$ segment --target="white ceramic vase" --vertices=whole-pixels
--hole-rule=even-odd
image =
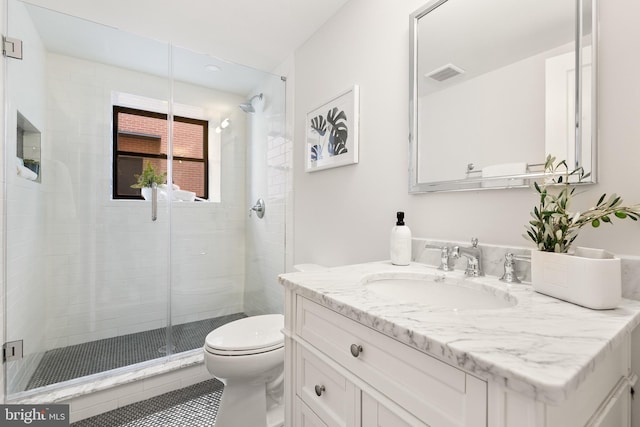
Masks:
[[[621,300],[621,264],[620,259],[605,251],[597,249],[577,248],[574,254],[568,254],[538,251],[532,251],[531,262],[531,277],[533,288],[538,292],[592,309],[612,309],[618,306]]]
[[[141,193],[142,197],[146,200],[151,200],[152,196],[152,188],[150,187],[144,187],[142,188],[141,189]]]

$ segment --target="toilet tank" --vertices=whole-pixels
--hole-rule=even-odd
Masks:
[[[294,270],[294,271],[303,272],[309,272],[326,270],[327,268],[328,267],[322,265],[316,264],[297,264],[293,266]]]

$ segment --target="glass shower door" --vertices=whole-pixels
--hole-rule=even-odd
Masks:
[[[249,315],[283,312],[283,297],[276,276],[285,270],[285,217],[292,147],[285,137],[285,85],[282,77],[144,38],[16,0],[8,0],[8,36],[24,41],[24,60],[7,60],[5,195],[7,216],[6,341],[22,342],[25,356],[5,363],[8,399],[68,381],[100,380],[118,369],[140,369],[141,363],[185,352],[201,352],[206,334],[222,324]],[[158,184],[155,212],[147,188],[137,188],[153,181]],[[266,203],[265,216],[248,215],[258,198]]]
[[[200,349],[208,333],[222,324],[250,315],[282,312],[282,295],[276,276],[284,270],[284,183],[285,168],[275,169],[278,159],[272,154],[268,160],[268,151],[281,152],[273,141],[280,136],[284,139],[284,103],[284,83],[279,76],[173,46],[172,53],[174,134],[172,171],[175,190],[172,206],[171,250],[172,254],[171,281],[171,312],[172,332],[177,352]],[[259,197],[268,203],[265,217],[249,216],[249,209]],[[254,99],[254,111],[249,113],[239,107],[259,93],[264,96]],[[189,141],[189,135],[196,135],[206,142],[197,146]]]
[[[23,60],[7,59],[5,193],[7,219],[6,318],[6,341],[22,342],[23,357],[6,363],[6,396],[166,355],[170,257],[169,232],[171,217],[170,203],[160,200],[157,205],[157,220],[152,220],[152,201],[142,200],[139,189],[129,188],[146,163],[155,164],[169,140],[168,125],[145,128],[114,128],[119,113],[113,107],[145,106],[147,110],[167,115],[170,93],[168,45],[123,34],[117,30],[14,0],[8,0],[8,36],[23,40]],[[167,160],[157,163],[158,174],[166,170]]]

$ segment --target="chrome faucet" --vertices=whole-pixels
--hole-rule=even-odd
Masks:
[[[482,255],[481,250],[478,246],[478,239],[473,237],[471,241],[472,247],[464,247],[454,246],[451,251],[451,256],[456,259],[462,256],[467,257],[467,266],[465,271],[465,275],[475,277],[484,276],[482,265]]]
[[[446,246],[439,246],[435,245],[425,244],[424,249],[437,249],[441,251],[439,270],[448,271],[453,271],[453,266],[450,260],[450,249]]]
[[[522,261],[531,262],[531,257],[523,255],[516,255],[510,252],[505,255],[504,269],[504,273],[499,280],[509,283],[521,283],[521,281],[517,275],[516,270],[516,261]]]
[[[521,281],[518,277],[516,271],[516,265],[515,258],[514,254],[509,252],[505,256],[504,269],[504,273],[499,280],[509,283],[521,283]]]

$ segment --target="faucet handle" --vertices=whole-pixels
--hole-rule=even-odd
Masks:
[[[443,246],[432,245],[427,243],[424,247],[427,249],[436,249],[440,250],[440,265],[438,266],[438,270],[449,271],[453,270],[453,266],[451,265],[450,258],[450,251],[449,247],[445,245]]]
[[[464,275],[473,277],[484,276],[482,265],[482,256],[481,248],[478,247],[478,238],[474,237],[471,240],[471,248],[461,248],[457,246],[452,249],[452,256],[457,258],[463,255],[467,258],[467,266]]]
[[[458,245],[454,245],[456,246],[451,247],[449,254],[452,258],[456,259],[460,258],[460,248]]]
[[[437,268],[444,271],[453,271],[453,268],[454,269],[452,264],[450,255],[451,255],[449,247],[445,246],[444,245],[441,249],[441,261],[440,266]]]
[[[513,253],[510,252],[505,255],[504,272],[502,276],[501,276],[499,280],[509,283],[521,283],[521,280],[517,277],[516,268],[515,257]]]
[[[521,283],[521,280],[518,278],[516,270],[516,261],[522,261],[531,262],[529,256],[523,255],[516,255],[510,252],[505,254],[504,271],[503,275],[501,276],[499,280],[509,283]]]

